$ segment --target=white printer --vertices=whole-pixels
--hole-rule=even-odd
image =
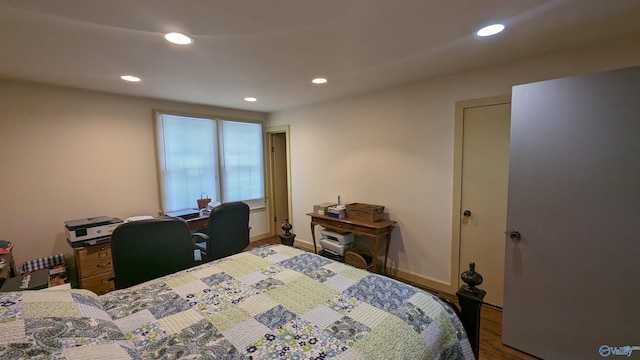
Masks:
[[[108,240],[115,228],[124,222],[118,218],[113,218],[105,216],[65,221],[65,228],[68,242],[72,247],[77,246],[83,246],[84,242],[90,245],[97,243],[103,239]]]
[[[328,252],[336,255],[343,256],[345,251],[354,240],[354,235],[351,233],[339,233],[325,229],[319,230],[323,237],[319,240],[320,244],[324,250]]]

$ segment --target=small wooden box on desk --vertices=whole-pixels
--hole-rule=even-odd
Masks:
[[[112,262],[111,244],[108,242],[100,244],[74,248],[74,255],[78,273],[79,285],[81,288],[90,290],[99,295],[115,290],[115,283],[111,279],[113,267]]]

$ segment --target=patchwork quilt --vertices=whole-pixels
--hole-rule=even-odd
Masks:
[[[101,296],[83,289],[31,291],[0,293],[0,359],[330,359],[472,359],[473,355],[467,337],[459,320],[447,306],[432,295],[409,285],[287,246],[275,245],[242,253]]]

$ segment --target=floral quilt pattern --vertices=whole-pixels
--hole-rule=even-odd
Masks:
[[[474,359],[468,339],[458,318],[438,299],[421,290],[394,280],[286,246],[276,245],[257,249],[195,267],[129,288],[98,296],[86,290],[48,290],[0,293],[0,359],[272,359]]]

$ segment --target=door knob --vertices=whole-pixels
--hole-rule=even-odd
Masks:
[[[470,210],[466,210],[463,212],[463,216],[468,217],[472,216],[471,215],[471,211]]]
[[[521,240],[521,234],[517,231],[514,230],[509,233],[509,238],[512,240],[518,241]]]

